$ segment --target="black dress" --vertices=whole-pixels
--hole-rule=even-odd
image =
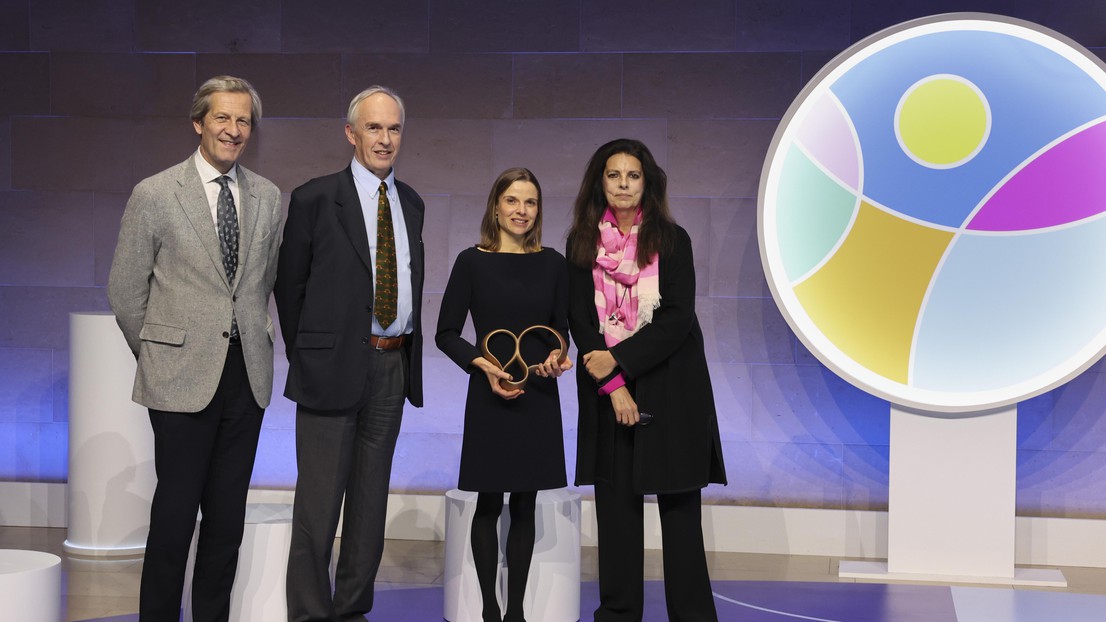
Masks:
[[[561,332],[567,341],[567,269],[564,257],[552,248],[526,254],[484,252],[474,247],[460,252],[455,263],[441,303],[435,344],[470,375],[466,406],[458,488],[478,492],[523,492],[558,488],[567,486],[559,396],[556,379],[530,375],[522,396],[506,401],[492,392],[485,374],[470,362],[481,355],[478,344],[492,331],[503,328],[517,334],[534,325],[547,325]],[[519,345],[526,364],[541,363],[556,345],[556,339],[546,331],[532,331]],[[514,352],[514,341],[507,335],[496,335],[488,347],[505,366]],[[461,336],[467,316],[471,313],[478,343],[472,344]],[[521,369],[513,365],[506,370],[516,379],[521,378]]]

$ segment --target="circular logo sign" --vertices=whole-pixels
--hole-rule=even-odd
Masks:
[[[774,297],[793,330],[823,363],[862,389],[907,407],[948,412],[976,411],[1008,405],[1060,385],[1089,366],[1106,351],[1106,67],[1085,49],[1056,33],[1027,22],[983,14],[949,14],[905,23],[863,40],[838,56],[813,79],[792,105],[776,133],[762,174],[759,201],[759,235],[763,264]]]

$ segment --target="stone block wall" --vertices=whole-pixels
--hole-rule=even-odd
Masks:
[[[423,194],[428,207],[426,305],[428,398],[425,409],[408,408],[395,462],[394,490],[436,492],[455,485],[466,376],[431,345],[437,310],[454,256],[477,239],[478,220],[491,182],[504,167],[523,165],[535,171],[546,193],[546,244],[560,248],[585,160],[602,141],[626,135],[645,140],[669,175],[673,210],[695,241],[699,319],[704,327],[731,484],[707,490],[712,503],[882,510],[887,502],[888,406],[836,377],[802,347],[776,308],[762,274],[756,235],[756,196],[763,159],[780,118],[805,83],[840,50],[882,28],[915,17],[953,11],[981,11],[1015,16],[1044,24],[1101,53],[1106,47],[1106,13],[1098,0],[906,0],[640,0],[456,1],[250,0],[234,3],[156,0],[1,0],[0,5],[0,363],[0,480],[63,481],[67,478],[68,312],[107,309],[105,285],[123,208],[134,183],[189,156],[198,142],[187,117],[191,94],[204,79],[223,72],[251,79],[262,95],[265,117],[242,162],[273,180],[285,194],[309,178],[343,168],[352,156],[342,128],[350,96],[372,83],[390,84],[406,98],[408,118],[397,174]],[[1020,405],[1018,512],[1031,515],[1106,516],[1106,383],[1099,364],[1069,385]],[[255,486],[289,488],[294,484],[294,405],[279,396],[287,365],[277,352],[277,396],[267,413],[254,479]],[[561,383],[569,464],[575,455],[575,406],[571,378]]]

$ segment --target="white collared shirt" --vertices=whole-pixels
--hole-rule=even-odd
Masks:
[[[216,180],[223,175],[203,157],[198,148],[194,156],[194,161],[207,197],[213,222],[217,228],[218,224],[217,202],[221,187]],[[239,187],[237,179],[237,163],[226,174],[230,179],[229,187],[232,194],[239,223],[241,223],[241,204]]]
[[[377,217],[380,181],[387,183],[387,195],[391,211],[396,250],[398,291],[397,318],[390,327],[381,327],[374,315],[372,319],[372,334],[391,337],[411,333],[413,329],[412,275],[410,246],[399,196],[396,188],[393,169],[383,181],[377,177],[354,158],[351,165],[356,188],[361,205],[369,244],[370,256],[374,271],[376,266],[377,236]]]

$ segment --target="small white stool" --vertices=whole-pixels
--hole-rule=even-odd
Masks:
[[[526,619],[531,622],[575,622],[580,619],[580,529],[581,503],[579,495],[564,489],[538,492],[536,506],[536,541],[523,605]],[[477,502],[477,493],[453,489],[446,493],[446,538],[443,618],[450,622],[481,622],[482,603],[471,548],[470,529]],[[505,537],[510,524],[508,508],[505,504],[500,521],[499,603],[502,611],[505,596],[507,570],[503,556]]]
[[[60,606],[61,596],[61,560],[57,555],[36,551],[0,549],[0,618],[0,622],[58,622],[61,618]]]
[[[230,603],[230,619],[242,622],[254,621],[267,622],[287,619],[286,588],[286,575],[291,534],[292,504],[247,504],[243,537],[239,552],[236,575]],[[191,588],[196,544],[194,536],[186,573],[184,598],[182,604],[185,622],[192,622]]]

